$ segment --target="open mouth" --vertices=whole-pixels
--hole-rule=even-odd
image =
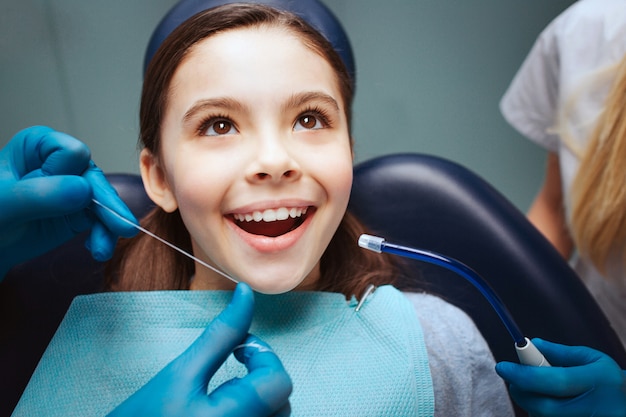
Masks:
[[[299,227],[314,210],[314,207],[281,207],[274,209],[269,209],[262,211],[256,211],[249,213],[242,214],[238,213],[232,215],[236,225],[248,233],[258,235],[273,237],[281,236],[292,231]]]

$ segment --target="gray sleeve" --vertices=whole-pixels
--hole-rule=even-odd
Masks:
[[[455,416],[459,417],[494,416],[501,417],[515,415],[504,383],[495,372],[495,362],[486,342],[469,316],[458,308],[435,296],[418,293],[404,293],[414,306],[422,328],[429,357],[429,361],[433,382],[435,401],[435,416]]]

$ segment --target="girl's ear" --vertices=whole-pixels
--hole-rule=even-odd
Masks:
[[[173,192],[166,179],[165,173],[158,160],[150,151],[144,148],[141,152],[140,157],[140,169],[144,187],[150,199],[168,213],[175,211],[178,207],[176,199]]]

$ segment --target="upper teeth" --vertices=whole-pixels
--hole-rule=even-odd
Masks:
[[[250,213],[241,214],[237,213],[234,214],[234,218],[239,221],[244,221],[248,222],[253,221],[258,222],[262,221],[269,222],[288,219],[289,217],[293,218],[300,217],[307,212],[307,208],[305,207],[291,208],[282,207],[275,209],[269,209],[262,211],[254,211]]]

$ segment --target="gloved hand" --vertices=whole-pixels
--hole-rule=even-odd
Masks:
[[[92,229],[86,245],[96,260],[110,259],[118,236],[130,237],[137,233],[136,229],[90,201],[93,197],[135,223],[135,218],[100,171],[90,159],[90,152],[87,146],[73,137],[46,127],[36,126],[18,132],[0,153],[0,281],[12,266],[46,252],[68,240],[79,232]]]
[[[591,348],[580,346],[567,346],[553,343],[538,339],[533,339],[533,343],[544,355],[553,367],[535,367],[506,362],[496,364],[496,372],[508,382],[511,395],[515,402],[535,417],[544,416],[626,416],[626,374],[612,358],[603,353]]]
[[[255,416],[290,415],[290,408],[288,400],[292,387],[291,381],[278,358],[264,342],[254,336],[246,335],[252,320],[254,304],[253,292],[247,284],[239,283],[236,288],[231,302],[222,313],[213,320],[207,328],[187,350],[171,362],[145,385],[110,413],[108,417],[166,417],[183,416],[187,417],[224,416]],[[234,349],[235,357],[246,366],[249,372],[245,377],[228,381],[207,395],[207,387],[210,379]]]

